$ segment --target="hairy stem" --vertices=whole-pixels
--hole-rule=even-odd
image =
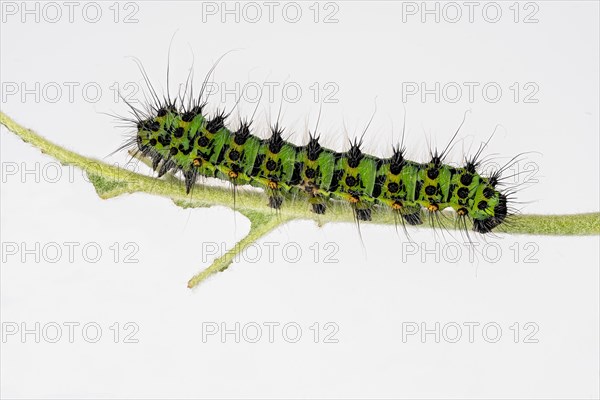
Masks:
[[[167,179],[158,179],[132,172],[128,170],[77,154],[53,143],[32,131],[18,124],[4,113],[0,111],[0,123],[23,140],[31,144],[62,163],[78,167],[85,171],[100,197],[106,199],[128,193],[143,192],[170,198],[180,207],[206,207],[217,205],[233,208],[234,204],[230,189],[201,184],[194,187],[192,196],[186,194],[183,183],[171,177]],[[239,188],[236,197],[236,209],[251,220],[251,232],[235,248],[216,260],[212,265],[189,281],[188,286],[193,287],[210,275],[226,268],[237,254],[282,223],[295,219],[308,219],[315,220],[321,225],[328,222],[354,222],[354,217],[346,205],[336,201],[328,207],[325,215],[319,215],[312,213],[304,200],[286,200],[283,208],[276,214],[269,209],[264,195],[256,191],[251,191]],[[511,220],[499,227],[499,232],[538,235],[600,235],[600,212],[568,215],[513,215]],[[395,215],[382,209],[373,211],[371,223],[382,224],[396,224]],[[450,222],[445,222],[445,227],[449,229],[457,228]],[[429,227],[430,219],[425,218],[424,225]],[[440,218],[442,221],[451,219]]]
[[[251,229],[247,236],[235,245],[235,246],[222,256],[216,259],[210,266],[193,277],[188,282],[188,288],[192,288],[196,286],[212,274],[225,270],[233,261],[235,256],[243,252],[251,245],[256,242],[262,237],[286,221],[272,211],[267,213],[263,212],[246,211],[244,215],[249,218],[251,225]]]

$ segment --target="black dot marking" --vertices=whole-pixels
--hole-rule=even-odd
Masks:
[[[167,112],[166,108],[161,108],[160,110],[159,108],[157,115],[158,117],[162,117],[166,116]]]
[[[489,199],[493,197],[494,195],[494,190],[489,187],[485,187],[483,191],[483,195],[484,197]]]
[[[461,176],[460,181],[464,186],[468,186],[472,183],[473,177],[473,175],[469,174],[465,174]]]
[[[352,187],[356,185],[357,183],[357,179],[352,176],[347,176],[345,180],[346,185],[350,187]]]
[[[305,172],[305,176],[310,179],[313,179],[315,177],[316,171],[312,168],[308,167]]]
[[[375,198],[379,198],[381,194],[383,185],[386,181],[386,176],[384,175],[380,175],[378,176],[377,176],[374,184],[372,194],[371,192],[371,197]]]
[[[156,147],[157,141],[155,138],[152,138],[151,140],[150,138],[149,144],[154,147],[155,145]]]
[[[303,164],[295,161],[292,173],[292,177],[288,180],[288,185],[295,186],[300,184],[302,180],[301,176],[301,172],[303,167]]]
[[[446,200],[445,202],[450,202],[454,192],[456,189],[457,185],[452,183],[451,183],[448,189]]]
[[[417,198],[420,196],[422,187],[423,185],[423,181],[421,180],[417,180],[415,184],[415,190],[414,188],[415,198]]]
[[[243,171],[242,170],[237,164],[233,164],[235,165],[232,165],[231,169],[234,173],[239,174]]]
[[[265,158],[265,154],[258,154],[255,159],[254,162],[250,176],[253,177],[259,175],[260,170]]]
[[[170,148],[170,155],[174,156],[175,155],[179,152],[178,148],[174,147]]]
[[[274,171],[275,170],[277,166],[276,162],[270,159],[270,160],[267,161],[266,166],[267,170],[272,171]]]
[[[181,127],[179,127],[175,129],[174,134],[173,134],[175,138],[179,138],[183,137],[184,129]]]
[[[166,136],[161,135],[158,137],[158,141],[162,146],[167,147],[170,145],[171,141],[171,139],[170,135],[164,135]]]
[[[197,142],[200,147],[206,147],[209,143],[209,141],[207,137],[205,136],[201,136],[198,140],[198,142]]]
[[[457,190],[458,197],[463,199],[468,197],[469,193],[469,189],[468,189],[464,187],[462,187]]]
[[[429,196],[433,196],[436,192],[436,188],[434,186],[430,185],[427,185],[425,189],[425,193]]]
[[[429,169],[427,172],[427,174],[428,178],[432,180],[436,179],[439,175],[439,170],[437,169]]]
[[[473,230],[480,233],[489,233],[493,229],[502,223],[506,218],[508,214],[507,204],[507,200],[505,195],[499,193],[499,202],[494,208],[494,215],[488,217],[484,219],[474,219],[473,224]]]
[[[337,190],[340,185],[340,178],[341,180],[343,175],[344,177],[344,171],[340,169],[341,170],[335,170],[333,171],[333,175],[331,178],[331,182],[329,185],[328,191],[333,192]]]
[[[153,121],[148,124],[149,129],[155,132],[157,132],[160,128],[160,123],[157,121]]]
[[[477,205],[478,209],[483,210],[487,209],[488,205],[489,204],[485,201],[480,201]]]
[[[397,193],[400,189],[399,185],[396,183],[394,182],[392,182],[388,184],[388,189],[390,193]]]
[[[240,157],[240,153],[236,150],[231,150],[229,154],[229,159],[233,161],[237,161]]]

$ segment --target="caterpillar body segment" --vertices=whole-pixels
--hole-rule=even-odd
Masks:
[[[405,159],[403,150],[396,148],[390,158],[381,158],[361,152],[361,142],[354,141],[346,152],[339,152],[320,146],[318,136],[311,136],[307,144],[297,145],[283,139],[283,129],[275,124],[266,140],[252,133],[251,122],[242,122],[237,130],[230,130],[226,125],[226,114],[219,113],[209,119],[203,112],[203,107],[197,104],[188,110],[178,110],[175,104],[160,105],[155,114],[138,120],[135,140],[138,151],[152,159],[152,164],[160,177],[171,170],[182,171],[188,193],[200,176],[215,177],[239,185],[248,184],[265,189],[269,206],[278,209],[285,206],[285,199],[302,194],[314,213],[325,214],[329,201],[342,201],[350,204],[358,220],[370,220],[374,207],[390,209],[410,225],[422,224],[422,210],[433,213],[449,208],[455,209],[457,218],[471,218],[474,231],[487,234],[506,219],[508,212],[506,196],[496,189],[497,177],[484,178],[476,170],[476,162],[469,162],[462,168],[443,163],[442,157],[435,155],[429,163],[419,163]]]

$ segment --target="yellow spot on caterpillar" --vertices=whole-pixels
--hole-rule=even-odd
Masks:
[[[457,210],[457,214],[460,216],[463,216],[467,214],[467,210],[465,208],[461,208]]]
[[[439,206],[436,204],[432,204],[434,203],[427,205],[427,209],[431,212],[435,212],[439,210]]]
[[[271,181],[268,182],[268,187],[271,189],[276,189],[277,187],[277,182]]]
[[[395,210],[400,210],[402,209],[402,205],[401,203],[396,201],[392,205],[392,209]]]
[[[201,159],[197,158],[196,157],[193,161],[193,165],[197,167],[201,165],[202,161]]]
[[[233,171],[229,171],[228,174],[229,177],[233,179],[237,178],[238,176],[238,174],[237,173]]]
[[[358,203],[359,199],[357,197],[353,196],[352,197],[351,196],[349,200],[350,202],[350,203],[354,204]]]

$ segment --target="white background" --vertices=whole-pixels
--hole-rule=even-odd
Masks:
[[[1,271],[1,394],[3,398],[209,398],[238,397],[599,398],[598,295],[599,237],[487,236],[487,256],[472,261],[460,235],[410,228],[411,239],[423,247],[419,251],[392,227],[362,224],[363,246],[353,224],[316,225],[304,220],[286,224],[258,242],[262,253],[255,262],[256,251],[192,291],[186,288],[187,279],[210,264],[214,256],[201,254],[209,242],[230,246],[248,232],[248,220],[226,208],[182,210],[166,199],[140,193],[102,201],[80,171],[59,165],[2,128],[0,151],[2,160],[1,225],[3,256]],[[322,105],[321,134],[337,150],[362,131],[376,107],[375,117],[365,136],[369,151],[386,156],[400,136],[404,116],[409,157],[426,161],[429,143],[443,148],[458,126],[466,110],[471,110],[448,161],[458,163],[500,126],[486,153],[502,164],[523,151],[537,169],[536,182],[517,194],[522,213],[570,213],[598,211],[599,85],[598,2],[476,3],[470,23],[469,8],[462,3],[427,3],[440,13],[422,15],[422,3],[344,2],[318,5],[317,23],[313,3],[277,3],[270,23],[267,6],[238,6],[239,14],[222,14],[223,3],[151,2],[76,4],[70,23],[68,6],[27,3],[33,14],[23,14],[22,2],[2,2],[1,54],[2,112],[57,143],[88,156],[122,164],[128,160],[124,152],[107,158],[131,132],[103,113],[127,114],[126,104],[115,99],[114,88],[143,81],[131,57],[139,57],[157,88],[164,88],[169,44],[171,48],[171,82],[184,82],[193,59],[196,87],[219,56],[235,48],[217,67],[215,79],[230,89],[248,82],[279,82],[274,98],[260,104],[256,123],[261,133],[277,113],[284,81],[303,89],[299,102],[284,102],[282,120],[292,140],[301,143]],[[456,82],[465,90],[456,103],[451,91],[436,102],[433,96],[406,96],[406,87],[423,82],[430,88]],[[314,98],[314,83],[323,90],[327,82],[338,88],[330,103]],[[497,102],[484,97],[480,88],[489,82],[503,90]],[[81,252],[84,244],[102,250],[99,262],[88,261]],[[211,108],[234,105],[235,95],[211,97]],[[206,335],[208,326],[234,330],[238,322],[240,335]],[[407,335],[409,326],[434,330],[439,322],[439,335]],[[102,328],[102,336],[93,344],[94,329],[81,333],[85,323]],[[256,105],[242,100],[239,113],[248,117]],[[34,329],[40,323],[39,344],[33,333],[21,337],[21,328]],[[478,83],[472,102],[463,81]],[[40,245],[40,260],[21,251]],[[101,95],[81,92],[85,85],[102,88]],[[538,90],[526,103],[526,82]],[[64,242],[77,242],[72,261]],[[78,323],[71,343],[66,322]],[[56,323],[62,327],[62,336],[53,344]],[[271,343],[266,324],[277,323]],[[291,343],[298,325],[302,331],[298,342]],[[136,343],[125,343],[134,326]],[[57,242],[63,255],[54,263],[55,249]],[[257,325],[262,327],[262,336],[253,344]],[[303,11],[298,22],[291,23],[298,7]],[[511,87],[516,81],[521,90],[517,99]],[[124,262],[133,248],[135,263]],[[22,89],[36,89],[38,94],[23,95]],[[467,324],[476,323],[471,341]],[[76,85],[71,99],[66,82]],[[454,344],[457,325],[463,333]],[[16,243],[18,254],[5,251]],[[93,24],[97,7],[103,12]],[[483,249],[485,239],[474,237]],[[115,343],[115,321],[120,334]],[[315,263],[315,244],[320,250]]]

